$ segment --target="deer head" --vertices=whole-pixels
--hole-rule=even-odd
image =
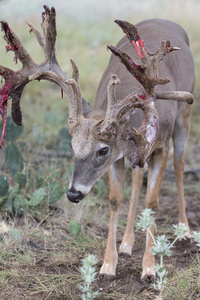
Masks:
[[[102,111],[95,112],[91,110],[85,118],[79,110],[81,99],[77,105],[75,100],[72,105],[70,105],[69,110],[74,112],[75,117],[73,122],[69,121],[70,130],[72,137],[72,146],[75,156],[75,168],[70,187],[67,194],[69,199],[74,202],[78,202],[88,194],[93,184],[107,169],[112,162],[118,159],[120,155],[122,155],[120,147],[117,146],[121,139],[125,124],[130,116],[130,111],[139,106],[138,97],[133,96],[125,98],[122,102],[116,100],[115,95],[115,86],[121,82],[116,75],[112,75],[108,84],[107,91],[108,103],[106,112]],[[77,176],[78,174],[78,182],[75,182]]]

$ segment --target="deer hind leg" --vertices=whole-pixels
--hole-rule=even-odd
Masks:
[[[157,150],[152,154],[149,162],[148,179],[147,192],[145,202],[147,208],[151,208],[156,214],[158,207],[158,197],[161,185],[165,170],[167,162],[168,156],[168,149],[163,148]],[[155,260],[154,255],[150,252],[153,245],[153,240],[151,236],[147,230],[146,239],[146,245],[145,252],[143,258],[143,263],[142,265],[143,269],[141,279],[150,282],[155,282],[155,269],[154,271]],[[152,236],[154,236],[154,226],[151,226],[150,228]]]
[[[136,212],[139,196],[142,183],[144,170],[138,167],[132,170],[132,190],[130,202],[130,206],[128,216],[127,226],[126,227],[122,242],[119,248],[119,252],[122,253],[130,255],[132,254],[132,250],[134,243],[134,225]]]
[[[111,165],[109,169],[110,194],[109,196],[110,204],[110,222],[109,227],[107,244],[103,264],[100,270],[100,277],[107,279],[114,279],[116,271],[116,268],[118,260],[117,248],[116,247],[117,227],[119,214],[119,210],[123,197],[123,191],[124,169],[124,159],[122,158]]]
[[[188,223],[186,215],[186,203],[184,197],[183,177],[184,165],[183,155],[185,146],[189,135],[190,123],[189,125],[190,119],[190,112],[191,108],[190,107],[186,107],[186,108],[179,116],[176,121],[173,135],[174,153],[174,170],[176,178],[178,195],[179,209],[179,222],[183,223],[185,224],[187,228],[187,233],[186,231],[185,237],[189,238],[190,236],[190,232]]]

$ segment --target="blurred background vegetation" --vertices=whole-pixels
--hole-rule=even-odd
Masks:
[[[21,40],[35,61],[42,62],[43,58],[43,53],[32,33],[30,35],[26,20],[33,23],[39,29],[44,4],[55,6],[57,13],[57,41],[56,45],[58,61],[66,72],[71,76],[71,67],[69,59],[73,58],[78,65],[80,72],[80,81],[83,97],[93,106],[95,96],[100,79],[109,61],[110,54],[106,49],[107,44],[116,44],[123,35],[114,23],[114,19],[124,19],[134,24],[148,18],[160,18],[169,19],[178,23],[185,29],[189,36],[191,48],[194,57],[196,70],[196,84],[194,93],[196,101],[192,108],[191,133],[186,152],[186,166],[196,168],[200,162],[200,144],[199,140],[200,134],[200,120],[199,116],[200,110],[200,43],[199,30],[200,20],[199,16],[200,6],[199,0],[175,0],[171,1],[157,0],[137,0],[133,1],[127,0],[94,0],[54,1],[49,0],[45,1],[37,0],[33,1],[17,0],[0,0],[0,20],[6,20]],[[0,172],[11,178],[8,182],[12,182],[12,176],[19,171],[25,173],[30,169],[37,172],[37,181],[40,176],[45,176],[52,172],[53,176],[58,179],[62,178],[62,182],[67,187],[73,165],[70,144],[70,137],[67,130],[68,108],[68,102],[66,96],[62,99],[60,89],[54,84],[45,81],[29,83],[25,89],[22,98],[21,105],[23,116],[23,130],[17,137],[15,141],[23,155],[23,165],[20,158],[20,166],[13,172],[10,168],[8,162],[11,158],[10,154],[13,147],[9,138],[5,139],[2,151],[0,153]],[[0,38],[0,64],[16,70],[20,68],[20,63],[15,65],[12,52],[6,53],[5,48],[6,42]],[[101,193],[102,182],[100,182],[99,192]],[[10,152],[5,154],[7,146]],[[67,159],[63,159],[63,155],[67,155]],[[10,105],[7,113],[10,115]],[[34,188],[39,184],[35,182]]]

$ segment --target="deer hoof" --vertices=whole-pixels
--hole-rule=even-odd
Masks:
[[[120,247],[119,248],[119,253],[126,256],[127,258],[127,256],[131,256],[132,255],[132,251],[134,243],[134,235],[132,232],[132,235],[125,235],[122,242],[121,243]]]
[[[104,273],[100,274],[99,275],[99,279],[102,281],[113,281],[115,279],[115,275],[107,274],[102,274]]]
[[[190,239],[191,239],[190,229],[188,227],[188,229],[185,234],[184,239],[187,239],[185,240]]]
[[[113,262],[111,263],[112,262],[108,263],[104,262],[100,270],[99,278],[102,280],[114,280],[116,272],[117,261]]]
[[[141,282],[146,283],[155,283],[156,279],[156,276],[151,274],[146,274],[146,275],[141,277]]]
[[[150,283],[154,283],[156,280],[156,274],[154,268],[155,267],[147,267],[145,268],[144,268],[142,273],[141,280],[143,282]]]
[[[125,258],[130,258],[131,256],[131,254],[127,252],[119,252],[120,257]]]

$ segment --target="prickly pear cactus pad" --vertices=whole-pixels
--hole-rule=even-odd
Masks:
[[[0,174],[0,197],[3,197],[7,194],[9,186],[7,179],[7,177],[3,175]]]

